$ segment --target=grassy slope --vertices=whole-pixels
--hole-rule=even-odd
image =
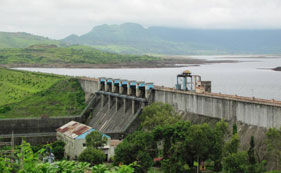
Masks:
[[[0,48],[23,48],[36,44],[57,44],[57,45],[61,42],[54,40],[50,40],[50,39],[39,36],[36,36],[31,34],[19,32],[18,33],[0,32]]]
[[[79,114],[82,110],[84,106],[84,93],[82,90],[80,85],[77,80],[62,76],[29,72],[20,71],[4,69],[0,69],[0,96],[0,118],[32,117],[49,116],[58,116],[75,115]]]
[[[123,62],[138,61],[144,61],[159,60],[159,58],[152,57],[146,56],[126,55],[122,55],[105,52],[100,51],[94,48],[86,46],[81,46],[77,45],[77,46],[64,47],[60,47],[40,46],[35,46],[27,48],[0,49],[0,64],[51,64],[55,63],[68,64],[86,64],[86,63],[90,64],[113,63]]]

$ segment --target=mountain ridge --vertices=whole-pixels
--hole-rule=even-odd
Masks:
[[[147,54],[264,54],[277,54],[281,53],[281,39],[281,30],[265,29],[195,29],[173,28],[157,26],[154,26],[146,28],[138,24],[132,23],[126,23],[119,25],[106,25],[106,24],[93,27],[92,30],[85,34],[78,36],[73,39],[66,38],[61,41],[72,44],[87,44],[103,50],[120,53]]]
[[[24,32],[0,32],[0,48],[25,48],[32,45],[39,44],[54,44],[58,45],[61,44],[60,41],[57,40],[53,40],[46,37],[39,36]]]
[[[120,25],[110,25],[106,24],[95,26],[87,33],[80,35],[72,34],[60,40],[56,40],[23,32],[0,32],[0,48],[26,48],[32,45],[43,44],[48,44],[60,46],[79,45],[87,45],[104,51],[122,54],[140,54],[159,55],[163,54],[170,55],[203,55],[226,54],[281,54],[281,29],[192,29],[165,27],[158,26],[144,27],[142,25],[134,23],[124,23]]]

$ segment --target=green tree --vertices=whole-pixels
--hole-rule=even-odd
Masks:
[[[248,151],[249,152],[243,151],[238,151],[240,140],[238,135],[237,133],[232,136],[232,137],[231,141],[227,142],[225,146],[224,153],[225,157],[223,159],[223,168],[224,172],[231,173],[239,172],[244,173],[242,172],[249,173],[261,173],[265,171],[265,161],[260,162],[262,163],[258,163],[256,162],[255,153],[255,149],[254,138],[252,135],[250,142],[250,147]]]
[[[163,152],[163,157],[162,168],[167,172],[186,172],[194,167],[193,163],[202,161],[207,159],[211,157],[211,153],[213,145],[214,137],[214,132],[208,124],[197,125],[193,125],[189,122],[181,121],[175,124],[163,126],[159,127],[159,126],[155,129],[153,131],[154,136],[157,141],[161,141],[164,143]]]
[[[57,141],[53,143],[52,142],[51,146],[53,150],[53,154],[54,154],[56,159],[59,160],[63,159],[64,157],[65,148],[64,150],[65,143],[62,141]]]
[[[192,125],[190,122],[186,121],[180,121],[175,124],[161,126],[157,126],[153,131],[153,133],[155,141],[162,142],[163,142],[163,157],[164,159],[168,159],[170,157],[169,155],[169,151],[172,146],[172,144],[178,141],[184,141],[185,136],[189,129]]]
[[[192,125],[187,134],[185,138],[185,146],[187,151],[191,151],[190,153],[193,157],[191,158],[193,158],[192,162],[197,161],[195,162],[200,163],[201,160],[204,160],[208,158],[212,147],[213,136],[213,132],[209,125],[207,124],[203,124],[201,125]],[[198,163],[197,170],[199,166],[199,164]]]
[[[10,159],[6,158],[0,158],[0,172],[3,173],[7,173],[14,172],[13,169],[14,166],[16,166],[12,164]]]
[[[104,162],[106,158],[106,156],[103,151],[97,149],[93,147],[88,147],[79,155],[78,160],[83,162],[87,162],[91,164],[92,165],[100,164]]]
[[[222,121],[216,123],[216,126],[214,130],[214,139],[213,143],[214,143],[211,151],[212,151],[211,159],[214,161],[214,170],[217,171],[221,171],[222,169],[222,163],[223,153],[223,149],[225,142],[225,137],[227,134],[228,130],[228,122],[227,124],[224,120],[220,120]]]
[[[37,172],[36,165],[37,164],[39,159],[39,155],[43,153],[45,150],[46,149],[42,149],[40,150],[36,153],[33,152],[30,144],[24,141],[23,141],[21,145],[20,146],[21,151],[16,154],[16,155],[19,160],[19,166],[20,168],[18,172],[27,173],[33,173]]]
[[[257,172],[255,170],[256,163],[255,154],[255,147],[254,136],[251,136],[250,145],[250,147],[248,151],[248,155],[249,165],[250,163],[249,168],[249,173],[253,173]]]
[[[153,130],[156,126],[160,126],[169,125],[175,123],[180,120],[179,116],[171,105],[162,103],[154,103],[144,108],[140,117],[141,119],[141,127],[146,130]]]
[[[94,131],[90,133],[86,136],[86,146],[88,147],[92,147],[97,148],[97,149],[102,147],[106,144],[108,139],[107,138],[107,137],[102,134],[101,133],[97,131]]]
[[[224,155],[227,155],[233,153],[237,153],[238,151],[238,150],[240,143],[240,136],[239,138],[238,134],[234,134],[231,139],[230,141],[225,144],[224,153]]]
[[[139,172],[143,172],[147,171],[147,169],[151,167],[153,163],[153,159],[156,154],[156,144],[154,141],[153,135],[150,132],[138,131],[132,134],[128,135],[122,142],[122,143],[118,145],[115,151],[114,162],[115,165],[119,165],[119,163],[128,164],[130,164],[136,161],[140,168],[136,168],[135,172],[136,171]]]
[[[281,128],[279,129],[274,128],[270,128],[266,134],[267,138],[266,141],[268,154],[273,158],[275,162],[275,166],[277,170],[280,170],[281,152]]]
[[[230,153],[225,157],[223,159],[223,166],[224,172],[229,173],[247,173],[248,168],[249,164],[247,152],[243,152],[245,151],[241,152]]]
[[[161,163],[162,170],[165,172],[186,172],[190,171],[190,161],[189,157],[186,157],[190,154],[188,154],[184,145],[182,141],[178,141],[177,143],[173,144],[169,150],[169,157],[164,159]]]
[[[233,135],[237,134],[237,124],[235,124],[237,123],[233,124]]]

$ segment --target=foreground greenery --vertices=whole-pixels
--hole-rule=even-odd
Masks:
[[[206,124],[193,124],[187,121],[176,120],[178,116],[174,113],[173,108],[169,105],[161,103],[155,103],[145,108],[141,116],[142,122],[142,129],[127,136],[116,148],[114,162],[117,165],[121,163],[129,164],[135,162],[141,166],[136,169],[137,172],[145,172],[154,165],[153,158],[159,157],[162,171],[169,173],[172,172],[196,172],[204,162],[204,168],[210,171],[232,173],[260,173],[265,172],[267,160],[258,161],[256,153],[254,137],[252,137],[247,151],[243,151],[239,150],[240,142],[240,138],[237,132],[237,127],[234,123],[231,135],[227,123],[222,120],[216,123],[215,127]],[[267,133],[267,137],[266,141],[267,147],[267,155],[276,163],[275,168],[280,171],[281,141],[281,129],[270,129]]]
[[[147,56],[127,55],[123,55],[105,52],[96,49],[91,47],[85,46],[81,46],[77,45],[66,47],[58,47],[55,45],[35,45],[27,48],[20,48],[0,49],[0,64],[10,65],[14,64],[27,65],[46,65],[50,64],[54,65],[63,64],[99,64],[114,63],[127,62],[144,61],[161,60],[158,58]]]
[[[79,83],[76,79],[72,79],[68,77],[55,75],[38,73],[21,71],[5,69],[0,68],[0,88],[1,86],[0,95],[0,118],[32,117],[45,116],[56,116],[75,115],[80,113],[84,107],[84,93]]]
[[[17,172],[24,173],[82,173],[86,172],[101,173],[111,172],[112,173],[133,173],[135,169],[131,166],[137,165],[135,163],[128,165],[114,166],[116,167],[107,166],[103,164],[96,165],[91,167],[89,163],[85,162],[80,162],[63,160],[52,163],[46,163],[41,160],[46,156],[46,148],[52,147],[49,145],[41,148],[39,151],[35,152],[34,151],[29,143],[23,142],[16,150],[13,157],[0,157],[0,172],[3,173]]]
[[[259,160],[257,156],[254,136],[252,136],[247,150],[240,150],[240,138],[238,134],[238,127],[234,123],[230,131],[229,125],[224,120],[218,121],[214,127],[207,124],[192,124],[191,122],[179,120],[177,115],[171,105],[160,103],[155,103],[145,107],[141,116],[141,129],[129,135],[117,146],[113,160],[114,167],[102,164],[105,157],[102,147],[106,144],[106,138],[100,133],[96,131],[90,133],[86,138],[86,148],[77,159],[81,162],[67,161],[58,161],[51,164],[42,162],[46,149],[51,148],[55,154],[56,159],[63,159],[62,155],[64,143],[60,141],[41,147],[34,148],[27,143],[23,142],[21,146],[15,149],[15,153],[13,157],[0,157],[0,172],[62,172],[75,172],[79,173],[85,171],[97,173],[122,172],[126,173],[137,172],[142,173],[155,171],[151,168],[154,166],[161,167],[156,171],[171,173],[177,172],[181,173],[196,172],[200,170],[211,172],[240,173],[261,173],[266,172],[266,168],[267,160]],[[267,153],[270,162],[274,162],[276,170],[269,173],[280,173],[281,143],[281,129],[272,128],[267,131],[265,140]],[[155,158],[158,158],[156,162]]]

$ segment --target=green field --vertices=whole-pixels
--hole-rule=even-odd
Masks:
[[[15,64],[39,65],[48,64],[98,64],[116,63],[125,62],[145,61],[160,60],[159,58],[148,56],[126,55],[122,55],[113,53],[103,52],[94,48],[88,46],[84,46],[78,45],[66,47],[58,47],[55,45],[36,45],[26,48],[12,48],[0,49],[0,64],[10,65]]]
[[[84,93],[78,81],[69,77],[47,74],[38,73],[21,71],[4,69],[0,68],[0,118],[34,117],[49,116],[60,116],[77,115],[81,112],[84,107]]]

